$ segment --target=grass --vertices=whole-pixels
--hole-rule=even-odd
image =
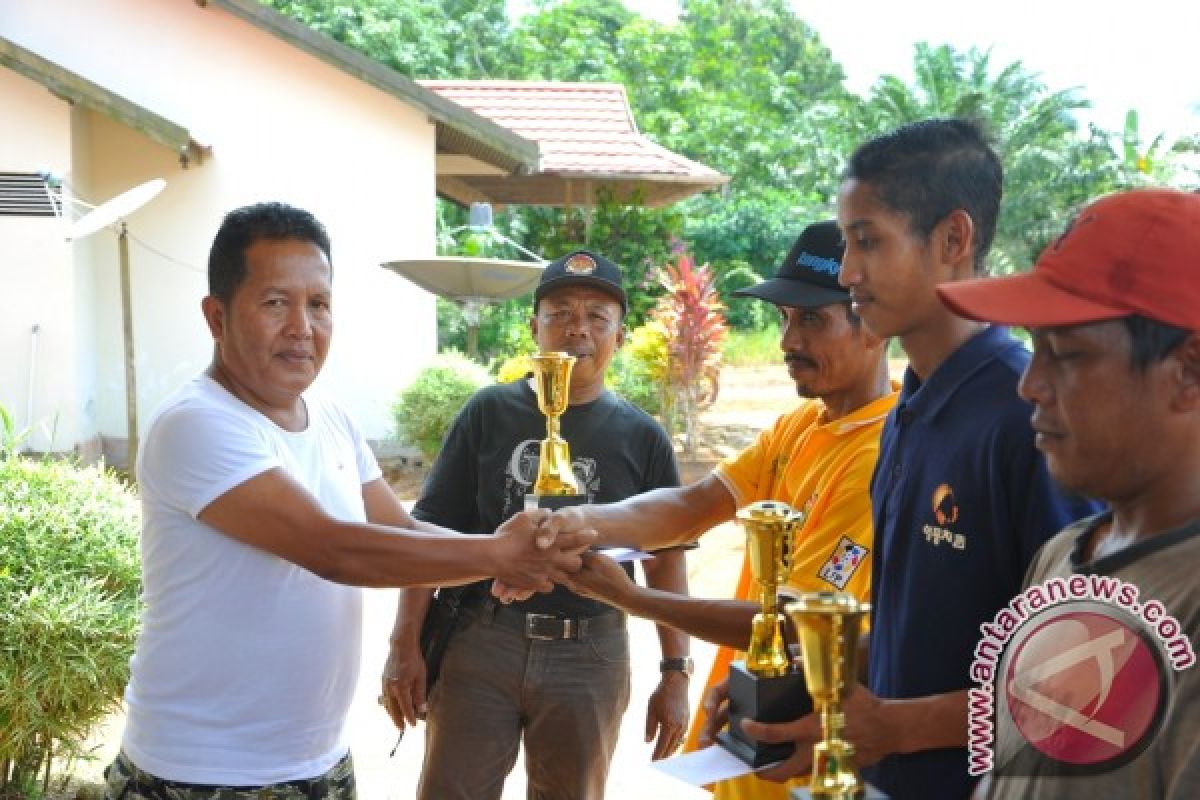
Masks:
[[[761,330],[731,330],[724,343],[723,350],[723,365],[737,367],[778,365],[781,361],[782,355],[779,347],[780,331],[777,325],[771,324]]]

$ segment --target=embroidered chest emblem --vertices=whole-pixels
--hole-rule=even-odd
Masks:
[[[857,570],[865,561],[869,552],[868,548],[843,535],[828,559],[819,571],[818,576],[839,589],[844,589],[847,584]]]

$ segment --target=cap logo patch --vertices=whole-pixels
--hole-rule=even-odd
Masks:
[[[597,267],[596,261],[589,255],[580,253],[572,256],[564,262],[564,268],[565,272],[576,275],[588,275],[594,272]]]
[[[801,252],[797,257],[796,261],[797,265],[809,268],[814,271],[834,276],[838,275],[840,265],[838,261],[834,259],[819,256],[806,252]]]

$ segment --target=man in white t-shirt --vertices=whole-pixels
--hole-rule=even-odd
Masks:
[[[210,368],[167,400],[149,425],[137,466],[143,506],[142,550],[145,610],[126,695],[128,714],[120,755],[108,769],[107,797],[117,800],[199,800],[203,798],[354,798],[353,772],[343,728],[358,674],[362,600],[356,586],[458,585],[494,575],[531,590],[549,590],[553,581],[579,565],[578,554],[593,538],[588,532],[562,530],[541,511],[518,515],[490,536],[462,536],[412,519],[391,491],[358,429],[335,405],[308,390],[324,363],[332,332],[332,270],[328,235],[311,213],[273,202],[238,209],[225,216],[209,257],[209,292],[201,306],[216,346]]]

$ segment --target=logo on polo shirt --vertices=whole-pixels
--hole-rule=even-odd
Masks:
[[[922,531],[928,543],[937,546],[944,542],[958,550],[966,550],[966,537],[962,534],[949,529],[959,520],[960,510],[955,498],[953,488],[947,483],[942,483],[933,492],[931,504],[935,525],[925,524]]]
[[[819,571],[818,576],[839,589],[843,589],[857,570],[865,561],[869,552],[868,548],[843,535],[828,559]]]
[[[943,483],[934,491],[932,503],[935,519],[940,526],[950,525],[957,521],[959,515],[959,511],[952,488],[949,484]]]
[[[576,275],[588,275],[595,271],[597,267],[596,261],[590,256],[586,254],[580,253],[572,256],[564,263],[564,270],[568,273]]]

